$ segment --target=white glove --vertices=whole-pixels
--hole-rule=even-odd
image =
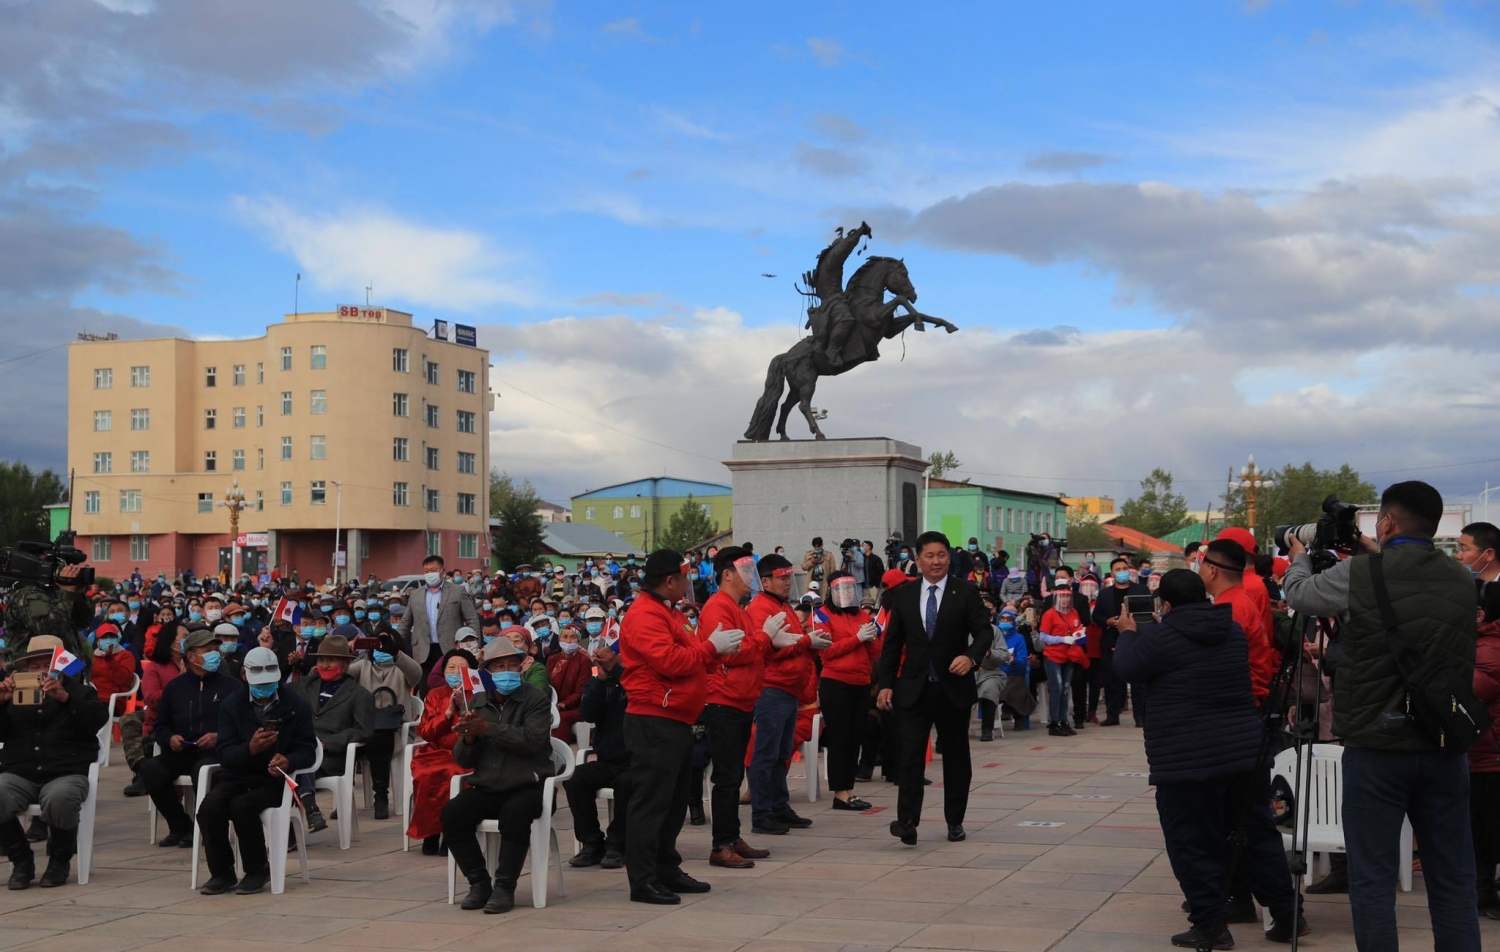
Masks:
[[[874,622],[868,622],[859,629],[857,633],[858,640],[863,643],[867,643],[873,640],[879,633],[879,626]]]
[[[778,629],[775,634],[772,634],[770,639],[774,648],[779,649],[789,648],[795,645],[802,639],[803,635],[799,633]]]
[[[776,637],[784,632],[787,626],[786,612],[782,612],[768,618],[763,625],[763,630],[766,635],[772,639],[774,644]],[[776,647],[782,647],[780,644]]]
[[[719,655],[730,654],[738,652],[745,635],[744,631],[737,629],[724,629],[721,625],[709,636],[709,640]]]
[[[1077,636],[1067,636],[1062,639],[1064,644],[1071,646],[1075,645],[1079,639]]]
[[[821,631],[815,629],[807,634],[811,647],[815,650],[822,650],[832,645],[832,640],[824,636]]]

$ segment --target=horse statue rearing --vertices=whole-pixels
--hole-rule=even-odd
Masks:
[[[902,259],[872,256],[850,277],[843,296],[856,322],[841,347],[842,364],[831,363],[826,353],[830,337],[828,302],[809,309],[809,325],[814,332],[784,353],[773,358],[769,365],[765,389],[758,401],[744,439],[757,442],[769,441],[777,404],[785,387],[790,386],[775,427],[781,441],[789,440],[785,426],[793,406],[798,405],[816,439],[826,439],[812,413],[811,402],[819,376],[836,376],[879,357],[878,343],[893,338],[912,326],[922,332],[928,322],[953,333],[958,327],[945,320],[920,313],[913,307],[917,296]],[[907,311],[904,316],[896,317],[898,307]],[[887,290],[894,296],[888,301],[884,298]]]

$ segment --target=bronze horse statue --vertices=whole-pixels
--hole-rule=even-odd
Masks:
[[[879,359],[878,342],[892,339],[911,326],[922,332],[928,322],[953,333],[959,328],[945,320],[920,313],[913,307],[917,296],[903,260],[872,255],[850,278],[843,294],[857,325],[842,349],[843,364],[832,367],[823,352],[828,338],[827,304],[809,309],[809,325],[813,332],[784,353],[773,358],[769,365],[765,389],[755,409],[744,439],[754,442],[769,441],[778,401],[785,387],[790,387],[775,426],[781,441],[789,440],[785,427],[793,405],[798,405],[816,439],[826,439],[810,409],[819,376],[838,376],[861,364]],[[896,309],[904,308],[907,314],[897,318]],[[888,290],[893,296],[888,302],[884,297]]]

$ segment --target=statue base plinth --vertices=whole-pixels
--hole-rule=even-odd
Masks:
[[[918,532],[923,474],[928,465],[918,446],[890,438],[868,438],[736,443],[726,466],[731,472],[733,489],[733,534],[736,543],[751,542],[762,556],[783,545],[796,564],[814,536],[824,537],[826,547],[837,553],[838,543],[846,537],[873,541],[879,554],[891,532],[900,531],[905,539],[914,539]]]

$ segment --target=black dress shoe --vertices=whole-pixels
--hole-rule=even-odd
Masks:
[[[697,880],[680,871],[674,875],[662,877],[662,885],[671,892],[683,894],[709,893],[712,888],[711,884]]]
[[[871,804],[859,798],[852,796],[846,800],[835,798],[832,805],[833,810],[860,811],[871,809]]]
[[[170,833],[157,842],[157,846],[163,848],[182,847],[191,847],[192,843],[192,833]]]
[[[460,904],[460,908],[464,910],[477,910],[483,908],[488,901],[493,891],[493,886],[487,874],[482,879],[471,883],[470,891]]]
[[[897,820],[891,822],[889,829],[892,835],[900,838],[901,842],[905,845],[911,846],[917,844],[917,830],[915,824],[907,824]]]
[[[38,881],[38,885],[43,888],[54,888],[66,884],[70,875],[71,856],[51,856],[44,872]]]
[[[982,742],[993,742],[994,736],[991,731],[982,731],[979,740]]]
[[[811,827],[814,822],[810,819],[802,817],[789,808],[785,810],[772,814],[775,820],[791,828],[798,829],[803,829]]]
[[[771,816],[765,816],[757,818],[752,817],[752,832],[761,835],[782,835],[789,832],[790,827]]]
[[[622,853],[617,850],[607,849],[603,858],[600,863],[601,869],[618,869],[624,867],[624,858]]]
[[[689,805],[689,823],[693,826],[705,826],[707,822],[704,809],[701,803],[693,803]]]
[[[1120,726],[1120,721],[1117,714],[1112,714],[1107,716],[1104,720],[1100,721],[1100,726]]]
[[[1296,933],[1299,937],[1309,935],[1311,930],[1306,918],[1300,913],[1294,916],[1289,912],[1281,916],[1273,915],[1271,927],[1264,934],[1267,941],[1282,943],[1290,943],[1292,938],[1294,920]]]
[[[12,860],[12,867],[7,884],[7,889],[15,891],[24,890],[30,887],[35,876],[35,863],[34,856],[19,860]]]
[[[603,858],[606,849],[602,843],[584,844],[578,853],[569,860],[569,866],[576,868],[583,868],[598,865]]]
[[[950,842],[958,842],[966,839],[966,832],[961,824],[949,824],[947,837]]]
[[[515,905],[514,889],[497,885],[493,890],[483,909],[485,914],[503,914],[512,910]]]
[[[226,877],[213,876],[198,891],[203,895],[220,895],[230,892],[238,885],[238,881],[232,876]]]
[[[1172,946],[1192,949],[1233,950],[1234,940],[1227,926],[1219,925],[1215,927],[1205,927],[1195,926],[1186,932],[1174,935],[1171,940]]]
[[[240,881],[235,891],[239,895],[250,895],[260,893],[270,882],[270,870],[262,870],[257,872],[247,873]]]
[[[679,895],[656,883],[647,883],[642,885],[632,887],[630,893],[630,901],[658,905],[673,905],[682,903]]]

